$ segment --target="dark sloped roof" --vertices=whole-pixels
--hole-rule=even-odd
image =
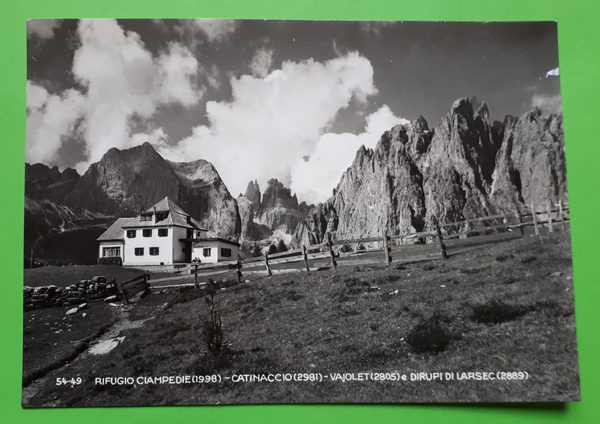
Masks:
[[[171,226],[178,226],[188,228],[195,228],[206,231],[206,229],[202,228],[201,224],[193,218],[167,197],[166,197],[143,213],[148,214],[154,213],[154,211],[163,213],[167,212],[166,218],[154,224],[150,221],[141,221],[140,217],[132,218],[134,221],[126,225],[129,227],[148,227]]]
[[[110,241],[123,240],[124,234],[124,227],[130,225],[139,218],[119,218],[102,234],[96,239],[99,241]]]

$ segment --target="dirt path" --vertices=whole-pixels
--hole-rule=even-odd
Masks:
[[[141,320],[130,320],[129,316],[131,311],[136,305],[109,304],[112,312],[115,318],[115,322],[104,332],[94,339],[87,343],[87,348],[76,356],[73,360],[65,363],[62,367],[50,370],[43,376],[37,379],[22,389],[22,406],[25,407],[29,406],[30,400],[45,386],[55,373],[63,371],[72,365],[85,360],[91,356],[105,354],[109,352],[125,339],[125,337],[119,337],[121,331],[129,329],[139,328],[147,321],[154,318],[154,316]],[[59,400],[46,405],[52,407],[59,406]]]

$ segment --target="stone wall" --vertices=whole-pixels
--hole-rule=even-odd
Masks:
[[[118,288],[114,279],[108,282],[104,276],[96,276],[89,280],[82,280],[76,284],[72,284],[66,287],[60,287],[53,285],[34,287],[24,286],[24,306],[25,310],[47,307],[75,305],[94,300],[102,299],[119,294]]]

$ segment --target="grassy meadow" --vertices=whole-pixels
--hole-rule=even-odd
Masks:
[[[48,334],[42,346],[25,338],[25,358],[46,349],[45,356],[70,346],[79,353],[70,356],[63,353],[62,366],[36,367],[35,378],[26,379],[23,403],[25,407],[260,403],[405,402],[457,402],[562,401],[579,399],[579,387],[570,242],[568,233],[553,233],[548,240],[530,236],[482,246],[448,258],[410,264],[397,263],[351,266],[254,278],[247,282],[227,285],[213,298],[222,322],[224,345],[218,354],[208,351],[204,329],[209,306],[205,289],[163,290],[147,296],[136,304],[114,307],[98,301],[89,305],[90,321],[100,320],[78,335],[79,342],[90,348],[107,333],[125,338],[106,355],[92,355],[63,332]],[[359,381],[331,381],[330,373],[395,372],[407,375],[422,372],[528,372],[526,380]],[[102,377],[175,376],[180,375],[220,375],[221,383],[97,385],[93,379]],[[323,382],[232,382],[234,374],[321,373]],[[25,313],[25,336],[45,326],[44,313],[53,323],[63,319],[64,308],[34,310]],[[56,385],[56,378],[82,378],[80,385]],[[24,375],[32,375],[32,361],[27,360]],[[82,316],[73,315],[65,319],[75,325]]]

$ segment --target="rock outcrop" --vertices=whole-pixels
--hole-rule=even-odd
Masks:
[[[322,242],[328,231],[339,239],[355,239],[381,234],[384,228],[394,234],[416,232],[432,227],[435,220],[449,222],[493,214],[500,211],[513,211],[519,206],[533,201],[539,204],[567,199],[562,120],[560,115],[542,116],[539,110],[528,112],[518,119],[507,117],[504,122],[490,123],[488,109],[485,103],[480,104],[474,99],[463,98],[456,101],[435,131],[428,128],[427,122],[421,117],[407,125],[399,125],[384,133],[374,150],[360,147],[351,167],[343,174],[333,196],[324,203],[312,209],[294,234],[295,245],[301,242],[314,244]]]
[[[305,203],[298,204],[297,196],[292,194],[290,189],[286,187],[276,179],[270,179],[267,184],[265,192],[261,195],[259,184],[255,181],[250,182],[244,196],[240,196],[237,200],[240,212],[242,227],[242,241],[257,241],[272,238],[275,232],[280,236],[274,236],[279,239],[282,234],[290,235],[294,233],[299,224],[304,220],[311,208]]]
[[[489,202],[489,196],[495,164],[495,157],[499,146],[489,123],[489,113],[485,103],[476,109],[472,106],[477,102],[467,99],[459,99],[452,106],[448,114],[443,118],[434,135],[421,168],[423,175],[423,189],[426,197],[427,223],[431,224],[434,217],[443,222],[452,222],[485,215],[493,213],[493,207]]]
[[[197,160],[192,162],[180,163],[167,161],[179,180],[177,196],[173,199],[176,203],[204,226],[214,232],[220,237],[237,241],[241,232],[241,221],[237,202],[231,195],[212,164],[204,160]]]
[[[553,114],[547,117],[542,116],[540,109],[536,109],[527,113],[518,120],[508,115],[505,120],[502,145],[497,157],[490,197],[492,202],[501,210],[508,212],[515,209],[519,204],[531,205],[532,202],[543,208],[548,201],[567,201],[566,171],[564,149],[564,141],[562,123],[562,115]]]
[[[64,198],[73,188],[79,179],[79,175],[75,170],[68,168],[61,173],[56,166],[52,168],[40,163],[31,165],[26,163],[25,172],[25,193],[29,198],[41,200],[48,200],[52,202],[61,202]]]
[[[148,142],[140,146],[125,150],[113,148],[108,151],[99,162],[92,164],[65,199],[67,206],[84,205],[90,210],[109,215],[124,217],[133,216],[165,197],[170,198],[203,225],[217,233],[221,237],[237,240],[242,229],[236,201],[230,194],[215,168],[208,161],[200,160],[187,163],[169,162],[159,155]]]
[[[249,181],[245,194],[242,196],[252,203],[252,208],[255,215],[259,214],[260,210],[261,202],[261,194],[259,185],[257,181]]]

